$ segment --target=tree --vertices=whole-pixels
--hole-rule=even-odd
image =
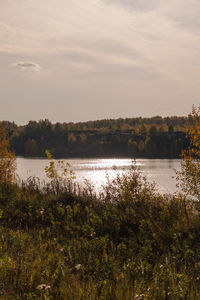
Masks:
[[[75,137],[74,133],[70,133],[68,136],[68,145],[71,146],[75,145],[77,141],[76,136]]]
[[[0,183],[3,183],[8,182],[12,183],[15,181],[16,177],[16,157],[14,153],[9,150],[9,142],[8,140],[6,131],[0,122]]]
[[[189,116],[189,120],[190,124],[189,124],[187,136],[190,142],[188,149],[183,151],[181,155],[182,158],[181,163],[181,170],[177,172],[177,178],[179,182],[178,185],[187,196],[191,196],[196,200],[200,201],[200,107],[196,108],[194,106],[192,112]]]
[[[155,136],[157,133],[157,129],[155,125],[152,125],[149,131],[149,135],[151,136]]]
[[[146,135],[147,131],[146,127],[143,123],[140,127],[140,134],[145,135]]]
[[[147,136],[145,140],[144,146],[146,154],[151,157],[154,156],[155,156],[155,154],[157,151],[156,145],[155,144],[150,136]]]
[[[86,145],[87,141],[87,137],[83,132],[80,136],[80,141],[81,145]]]
[[[69,163],[62,160],[55,161],[52,156],[50,152],[51,151],[45,150],[47,158],[49,161],[49,165],[46,166],[45,169],[44,168],[47,177],[50,181],[52,190],[56,193],[60,192],[63,188],[64,187],[74,179],[75,179],[75,176],[73,171]]]
[[[139,154],[143,154],[144,152],[145,145],[143,141],[144,140],[140,140],[138,144],[138,148]]]
[[[173,133],[174,131],[174,127],[171,123],[169,126],[168,124],[168,131],[169,133]]]
[[[128,149],[131,154],[134,155],[138,152],[138,146],[136,141],[132,141],[130,138],[128,141]]]
[[[25,143],[25,155],[28,156],[36,157],[38,155],[38,151],[39,149],[37,143],[34,139],[28,139]]]

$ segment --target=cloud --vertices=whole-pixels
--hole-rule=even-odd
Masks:
[[[114,115],[114,108],[117,104],[119,114],[138,113],[143,114],[149,103],[149,115],[154,113],[152,102],[160,110],[159,115],[166,107],[166,113],[174,110],[175,102],[180,104],[177,113],[186,112],[184,102],[190,110],[192,99],[200,98],[199,83],[200,70],[199,66],[200,56],[200,41],[199,37],[200,25],[200,0],[87,0],[83,1],[77,0],[16,0],[2,0],[0,12],[0,80],[4,82],[0,91],[0,99],[5,99],[5,107],[13,101],[13,105],[7,106],[7,114],[10,115],[10,106],[13,106],[13,117],[16,111],[14,102],[17,96],[23,105],[28,102],[27,109],[30,115],[24,111],[24,116],[18,118],[34,118],[33,112],[35,109],[35,118],[41,118],[51,113],[50,108],[47,109],[47,103],[55,104],[56,109],[52,109],[52,115],[55,121],[67,118],[71,120],[90,119]],[[86,106],[90,107],[94,104],[94,110],[83,110]],[[37,90],[38,108],[34,103]],[[28,110],[32,100],[34,110]],[[60,108],[57,107],[57,99],[60,99]],[[0,117],[7,118],[0,110]],[[107,105],[101,105],[103,100]],[[96,107],[99,103],[99,113]],[[137,105],[133,102],[137,100]]]
[[[41,69],[40,65],[37,64],[33,62],[29,61],[18,61],[20,62],[13,63],[13,66],[17,67],[21,70],[26,70],[37,71],[41,70]]]
[[[185,29],[199,31],[200,27],[200,20],[199,16],[200,10],[200,0],[189,0],[191,1],[183,0],[170,0],[166,1],[158,0],[101,0],[106,6],[120,7],[125,9],[134,11],[138,13],[154,13],[156,18],[158,19],[158,16],[162,16],[168,19],[173,21],[176,25],[181,27]]]
[[[180,1],[176,1],[168,7],[169,6],[166,7],[164,12],[166,16],[170,18],[183,29],[187,29],[188,31],[199,32],[200,28],[200,20],[199,16],[200,12],[200,2],[197,0],[185,1],[187,0],[184,0]]]
[[[132,9],[137,10],[145,11],[152,10],[159,4],[159,0],[102,0],[105,4],[110,5],[120,5],[124,7]]]

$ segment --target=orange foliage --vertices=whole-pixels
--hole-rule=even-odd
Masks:
[[[14,182],[16,178],[16,173],[15,175],[16,169],[16,157],[14,153],[14,152],[9,151],[9,142],[7,136],[6,131],[0,122],[0,183],[8,182],[12,183]]]
[[[182,152],[181,171],[177,171],[177,178],[179,181],[179,185],[184,192],[188,195],[190,195],[196,199],[196,200],[200,201],[200,107],[196,108],[194,106],[192,112],[189,116],[188,134],[187,135],[190,141],[190,145],[187,150]]]

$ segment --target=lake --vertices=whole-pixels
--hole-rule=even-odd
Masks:
[[[118,159],[112,158],[114,159],[64,159],[64,161],[69,162],[74,172],[76,177],[76,181],[83,185],[85,179],[89,180],[96,188],[100,188],[102,184],[106,183],[107,177],[112,178],[116,177],[116,172],[122,172],[129,169],[131,165],[132,161],[131,159]],[[136,165],[140,167],[142,172],[146,175],[149,181],[156,183],[158,189],[161,193],[174,192],[176,189],[176,179],[172,177],[175,176],[174,169],[180,169],[180,159],[136,159]],[[45,159],[37,159],[39,158],[30,159],[18,157],[17,160],[17,171],[20,178],[24,180],[31,176],[35,176],[40,178],[42,180],[47,180],[44,170],[45,166],[48,165],[48,161]],[[114,165],[116,167],[114,171],[113,169]]]

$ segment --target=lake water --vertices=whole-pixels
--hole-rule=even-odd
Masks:
[[[112,178],[116,176],[116,172],[122,172],[129,169],[131,165],[132,161],[131,159],[70,159],[63,161],[69,162],[74,172],[76,177],[76,181],[83,185],[85,179],[89,180],[96,188],[100,188],[102,184],[106,183],[107,177]],[[136,164],[147,177],[149,181],[157,183],[158,190],[162,193],[174,192],[176,189],[176,179],[172,177],[176,175],[174,169],[180,169],[180,160],[176,159],[137,159]],[[45,166],[48,165],[48,161],[45,159],[37,159],[17,158],[17,171],[20,178],[26,180],[28,177],[33,176],[39,177],[42,181],[47,179],[44,171]],[[115,171],[112,167],[116,167]]]

